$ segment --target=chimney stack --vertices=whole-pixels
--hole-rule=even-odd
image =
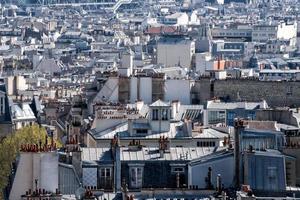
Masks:
[[[168,138],[168,137],[163,136],[159,138],[159,149],[160,157],[162,158],[164,157],[164,153],[168,150],[170,149],[170,142]]]
[[[217,188],[216,188],[218,193],[221,193],[222,189],[222,183],[221,176],[219,173],[217,176]]]
[[[242,131],[244,128],[243,120],[236,118],[234,122],[234,151],[235,169],[235,184],[236,188],[239,188],[240,186],[240,135]]]

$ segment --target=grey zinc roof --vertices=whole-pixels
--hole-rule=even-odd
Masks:
[[[175,117],[174,119],[177,121],[179,121],[187,118],[191,120],[198,118],[201,113],[203,109],[203,105],[181,105],[178,112]]]
[[[151,147],[144,147],[140,150],[137,151],[131,150],[127,147],[121,147],[120,149],[121,161],[148,161],[171,160],[192,160],[204,156],[209,155],[215,152],[223,149],[224,148],[210,147],[172,147],[162,155],[164,156],[160,158],[160,154],[158,148]],[[82,161],[86,162],[105,161],[111,161],[110,152],[110,148],[82,148]]]
[[[65,164],[63,163],[59,163],[59,189],[62,193],[63,194],[74,194],[76,190],[80,187],[80,181],[75,169],[74,170],[74,166]]]
[[[106,161],[111,160],[111,153],[110,148],[82,148],[81,157],[82,161]]]
[[[130,136],[129,132],[128,131],[128,122],[121,124],[113,128],[108,129],[101,132],[97,132],[97,130],[95,129],[90,130],[90,132],[93,136],[94,138],[99,139],[111,139],[116,135],[123,139],[126,138],[141,138],[141,137],[142,136],[137,137],[139,136],[134,137]],[[155,133],[149,134],[151,135],[143,136],[142,138],[149,139],[157,139],[163,136],[170,138],[180,138],[187,137],[187,135],[182,131],[177,131],[175,127],[180,126],[184,123],[180,121],[181,122],[171,123],[170,126],[170,130],[167,132]]]
[[[20,106],[16,104],[15,104],[11,107],[12,111],[12,115],[14,120],[21,120],[36,119],[34,114],[30,106],[26,103],[22,103],[22,105]]]
[[[121,148],[121,160],[124,161],[147,161],[158,160],[156,161],[163,160],[191,160],[204,156],[211,154],[217,150],[219,150],[217,148],[213,147],[192,147],[194,148],[188,147],[171,147],[169,151],[165,152],[161,158],[160,155],[158,148],[153,148],[143,147],[142,150],[138,151],[129,151],[128,148]]]
[[[149,106],[152,107],[170,107],[170,106],[169,102],[163,102],[163,101],[159,99],[159,100],[156,101]]]
[[[198,133],[194,134],[193,132],[193,137],[196,138],[211,138],[209,139],[216,138],[223,138],[228,136],[228,134],[224,133],[221,132],[211,128],[206,128],[208,129],[204,129],[203,128],[202,133],[196,134]]]
[[[208,101],[207,105],[207,109],[233,109],[242,108],[250,110],[258,108],[264,108],[268,106],[263,101],[261,102],[226,102],[212,101]]]

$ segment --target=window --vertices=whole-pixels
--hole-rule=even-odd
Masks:
[[[99,182],[100,180],[100,187],[103,188],[108,189],[106,188],[111,188],[112,186],[112,168],[110,167],[103,167],[105,168],[100,168],[100,172],[99,174],[100,178]]]
[[[197,144],[198,147],[215,147],[216,146],[216,142],[214,141],[198,141]]]
[[[277,177],[277,168],[275,167],[268,167],[268,178],[271,179],[276,179]]]
[[[166,120],[164,121],[168,120],[168,110],[166,109],[162,109],[162,120]]]
[[[137,134],[146,135],[148,132],[148,130],[146,129],[137,129],[136,132]]]
[[[130,184],[132,188],[141,188],[142,186],[142,180],[143,168],[141,167],[133,167],[131,168],[130,169]]]
[[[208,114],[208,123],[211,124],[226,122],[225,121],[226,116],[225,111],[209,111]]]
[[[276,186],[277,187],[278,182],[277,178],[278,179],[277,175],[278,171],[277,173],[277,167],[268,167],[267,170],[268,181],[268,185],[269,189],[274,190],[275,190]]]
[[[152,120],[158,120],[159,119],[158,116],[158,109],[153,109],[152,112]]]

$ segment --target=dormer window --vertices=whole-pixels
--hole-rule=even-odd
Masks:
[[[168,120],[168,109],[162,109],[162,120]]]
[[[129,185],[131,188],[142,188],[143,180],[143,178],[144,164],[138,164],[130,163],[129,166],[129,174],[130,178]]]
[[[159,110],[157,109],[153,109],[152,112],[152,120],[159,120]]]

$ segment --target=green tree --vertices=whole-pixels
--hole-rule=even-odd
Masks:
[[[32,125],[34,126],[28,126],[16,131],[12,134],[7,136],[0,144],[0,193],[0,200],[3,199],[3,190],[6,186],[8,182],[9,176],[11,172],[12,167],[12,163],[15,161],[20,151],[20,146],[23,144],[39,144],[41,141],[43,146],[45,143],[46,134],[47,134],[45,129],[36,125]],[[59,146],[61,145],[56,141],[55,141],[58,145]],[[50,142],[48,139],[48,143]]]

